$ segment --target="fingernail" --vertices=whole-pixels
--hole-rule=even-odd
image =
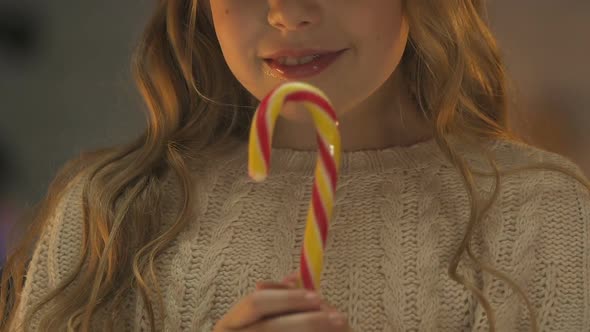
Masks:
[[[319,302],[320,299],[318,294],[314,292],[307,292],[305,295],[305,299],[312,302]]]
[[[336,326],[340,326],[344,325],[345,321],[345,318],[342,313],[336,312],[333,312],[329,313],[329,319],[331,320],[332,324]]]

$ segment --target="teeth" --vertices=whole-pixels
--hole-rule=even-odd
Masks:
[[[312,55],[304,57],[303,56],[300,60],[299,58],[299,64],[304,64],[312,62],[314,60],[320,56],[318,55]]]
[[[291,66],[298,65],[299,63],[298,59],[296,58],[289,57],[285,57],[281,60],[283,60],[283,63],[281,64]]]
[[[299,57],[301,58],[289,57],[282,57],[277,60],[281,65],[294,66],[309,63],[316,59],[320,55],[309,55],[311,56]]]

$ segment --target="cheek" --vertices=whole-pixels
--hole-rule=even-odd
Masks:
[[[402,7],[401,0],[363,0],[363,4],[355,3],[347,7],[345,14],[348,22],[341,22],[350,29],[349,32],[358,43],[363,45],[360,49],[373,53],[392,52],[392,47],[402,44],[405,39],[404,34],[407,34],[407,29],[403,28],[402,17]],[[369,56],[375,56],[378,54],[366,54]]]
[[[400,59],[405,49],[409,32],[407,21],[402,14],[401,10],[401,6],[392,6],[391,4],[386,6],[387,10],[373,10],[370,16],[373,18],[372,23],[368,23],[363,33],[365,42],[368,50],[372,53],[368,57],[373,58],[373,60],[387,63],[389,67],[392,65],[396,66]]]
[[[225,57],[230,66],[239,65],[240,61],[244,61],[249,58],[255,52],[256,38],[255,25],[253,21],[253,15],[248,11],[252,9],[242,4],[231,2],[231,4],[223,4],[229,1],[218,0],[218,3],[212,2],[212,9],[216,34]]]

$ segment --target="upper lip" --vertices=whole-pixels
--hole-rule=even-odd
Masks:
[[[334,50],[308,49],[283,49],[267,55],[262,57],[265,59],[269,59],[276,60],[282,57],[302,57],[312,55],[319,55],[337,53],[346,49]]]

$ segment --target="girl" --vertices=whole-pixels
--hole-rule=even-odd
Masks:
[[[484,4],[479,0],[366,0],[360,1],[296,0],[164,0],[159,2],[135,59],[137,82],[147,104],[148,125],[143,135],[130,145],[88,153],[67,165],[57,177],[22,244],[12,252],[2,279],[0,316],[3,330],[228,331],[487,331],[581,331],[590,329],[590,186],[578,167],[567,159],[525,144],[508,131],[505,72],[495,41],[483,19]],[[277,125],[270,176],[264,183],[252,184],[246,172],[248,130],[257,102],[281,81],[297,79],[316,85],[330,96],[341,120],[344,153],[334,215],[327,244],[321,294],[295,289],[288,275],[297,269],[315,159],[314,128],[300,105],[288,105]]]

